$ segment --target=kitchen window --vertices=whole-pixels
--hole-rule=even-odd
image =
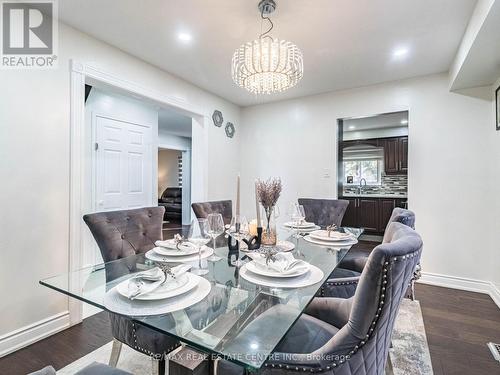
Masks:
[[[368,185],[381,185],[381,174],[382,166],[381,160],[358,160],[356,161],[344,161],[344,171],[346,178],[351,175],[353,178],[352,184],[359,184],[361,177],[365,179]]]
[[[357,185],[363,177],[366,181],[367,185],[381,185],[381,176],[383,168],[383,148],[381,148],[370,146],[354,146],[343,150],[344,183]]]

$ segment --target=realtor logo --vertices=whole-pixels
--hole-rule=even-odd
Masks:
[[[1,6],[2,31],[1,68],[20,68],[24,69],[37,68],[52,68],[56,66],[57,59],[56,50],[57,25],[55,0],[22,2],[12,1],[2,1]]]

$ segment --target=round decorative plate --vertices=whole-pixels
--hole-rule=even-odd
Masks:
[[[280,278],[288,278],[300,276],[308,272],[309,272],[310,267],[297,270],[297,272],[284,274],[274,270],[267,268],[267,269],[263,266],[261,266],[252,261],[246,264],[247,270],[255,274],[262,276]]]
[[[149,293],[137,296],[135,299],[140,300],[157,300],[174,297],[178,295],[182,294],[194,288],[198,284],[199,280],[189,275],[193,274],[185,273],[177,279],[168,282]],[[127,298],[128,292],[129,280],[125,280],[116,286],[117,291],[123,296]]]
[[[328,231],[326,230],[317,230],[310,233],[309,236],[316,239],[327,242],[339,242],[351,240],[354,238],[351,234],[338,232],[333,232],[335,231],[330,232],[330,236],[328,236]]]
[[[273,288],[297,288],[310,286],[322,281],[324,274],[319,268],[313,265],[310,265],[310,270],[303,275],[292,278],[283,278],[267,277],[255,274],[249,271],[246,264],[240,268],[240,276],[244,279],[252,283]]]
[[[192,275],[195,280],[198,280],[198,284],[192,289],[182,294],[175,297],[159,300],[131,300],[119,294],[115,286],[107,292],[103,300],[105,308],[109,311],[124,315],[133,316],[140,316],[161,315],[188,308],[203,300],[211,292],[211,285],[209,281],[197,275]]]
[[[184,263],[198,261],[198,253],[192,255],[184,256],[167,256],[161,255],[157,253],[153,250],[149,250],[149,251],[145,253],[146,258],[153,261],[157,262],[176,263]],[[205,259],[209,257],[214,253],[213,249],[206,246],[203,246],[201,253],[201,259]]]
[[[152,249],[154,252],[160,255],[169,256],[173,256],[177,257],[182,256],[188,256],[193,254],[197,254],[198,250],[194,247],[185,246],[181,247],[182,250],[173,249],[169,248],[161,247],[156,247]]]
[[[308,235],[303,237],[305,241],[315,244],[327,247],[331,247],[338,248],[348,247],[358,243],[358,240],[353,238],[346,241],[342,241],[334,242],[324,241],[313,238]]]

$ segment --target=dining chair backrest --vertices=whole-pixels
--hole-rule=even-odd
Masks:
[[[298,203],[304,207],[305,216],[305,220],[309,222],[313,222],[323,228],[324,228],[333,224],[340,228],[344,215],[349,204],[348,200],[326,199],[299,198]]]
[[[162,230],[163,216],[165,211],[165,207],[149,207],[136,209],[95,213],[84,215],[83,219],[88,226],[99,247],[104,261],[107,262],[127,257],[134,254],[144,253],[155,247],[155,241],[162,239]]]
[[[394,222],[398,222],[403,224],[415,230],[415,213],[410,210],[397,207],[393,209],[390,219],[387,224],[384,235],[383,242],[387,242],[389,235],[388,236],[390,225]]]
[[[390,224],[388,242],[378,245],[372,252],[364,269],[355,293],[350,302],[351,307],[348,321],[319,352],[334,357],[338,355],[338,359],[328,365],[323,362],[322,367],[329,367],[336,374],[358,374],[354,369],[371,369],[365,374],[384,374],[387,356],[391,341],[391,336],[400,303],[403,298],[416,265],[419,261],[423,245],[420,237],[412,228],[397,222]]]
[[[198,219],[205,218],[212,213],[219,213],[223,216],[224,224],[230,224],[232,217],[232,200],[222,200],[220,201],[203,202],[193,203],[191,205],[195,214]]]

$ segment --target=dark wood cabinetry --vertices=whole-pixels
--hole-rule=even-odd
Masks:
[[[389,175],[406,174],[408,170],[408,137],[398,137],[396,138],[387,138],[379,141],[383,142],[384,152],[384,157],[385,173]]]
[[[383,234],[385,230],[386,226],[394,208],[399,207],[406,208],[406,198],[372,198],[364,196],[362,197],[343,197],[339,198],[350,201],[342,222],[343,226],[361,227],[365,229],[366,233],[371,234]]]
[[[359,227],[365,228],[366,231],[374,232],[378,232],[379,228],[379,200],[370,198],[358,198],[358,219]]]
[[[408,168],[408,136],[402,137],[354,140],[344,141],[341,144],[341,149],[359,145],[369,145],[377,147],[384,147],[384,170],[387,175],[396,175],[407,174]]]
[[[341,198],[349,201],[349,204],[347,208],[342,221],[342,225],[345,226],[352,227],[356,227],[357,225],[357,198]]]
[[[401,138],[400,139],[399,147],[400,159],[400,168],[401,172],[407,173],[408,171],[408,137],[403,137]]]

